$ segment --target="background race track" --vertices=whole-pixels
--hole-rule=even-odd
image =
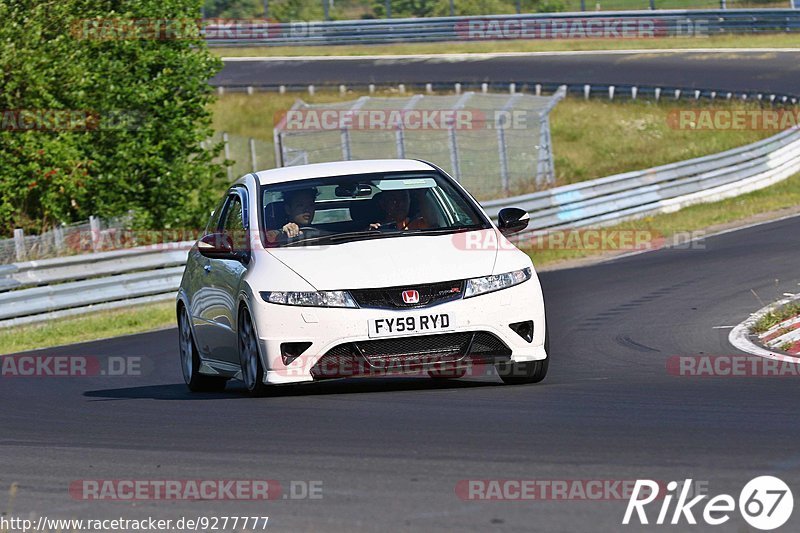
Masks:
[[[228,59],[222,71],[211,81],[212,85],[231,87],[324,84],[432,84],[496,82],[620,85],[691,88],[738,92],[760,91],[785,95],[800,95],[800,64],[797,51],[740,50],[736,51],[688,51],[549,52],[526,54],[455,54],[451,56],[387,57],[376,56],[335,59],[328,58],[312,60],[300,57],[279,59]]]
[[[750,290],[766,302],[799,289],[800,218],[794,217],[706,239],[704,249],[660,250],[583,268],[541,273],[552,340],[552,363],[547,381],[535,386],[501,386],[496,378],[461,380],[442,385],[420,378],[352,380],[281,389],[272,397],[251,400],[236,386],[219,395],[191,395],[183,385],[178,364],[176,329],[50,350],[41,353],[100,356],[139,355],[150,363],[145,376],[122,378],[3,378],[0,392],[3,408],[0,414],[0,482],[21,484],[14,512],[82,517],[232,515],[270,515],[270,531],[487,531],[638,531],[641,527],[620,527],[626,501],[549,501],[499,502],[461,501],[454,490],[463,479],[628,480],[647,477],[664,481],[691,478],[708,482],[709,492],[738,494],[745,482],[758,475],[773,474],[800,488],[798,378],[704,378],[668,375],[666,362],[675,355],[728,355],[736,353],[727,341],[728,328],[762,305]],[[83,479],[233,479],[322,480],[323,500],[259,502],[174,502],[102,503],[72,499],[67,491],[71,481]],[[715,530],[748,531],[741,517],[734,513],[731,523]],[[704,531],[704,527],[681,527],[656,529]]]

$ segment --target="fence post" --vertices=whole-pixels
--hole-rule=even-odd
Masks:
[[[95,252],[98,250],[100,239],[100,228],[99,219],[93,215],[89,217],[90,226],[90,230],[92,246],[92,251]]]
[[[273,131],[273,141],[275,164],[276,168],[284,166],[283,148],[282,139],[282,133],[275,129]]]
[[[63,225],[58,224],[53,227],[54,239],[54,245],[57,252],[63,251],[65,244],[64,240]]]
[[[542,183],[552,184],[555,178],[551,153],[551,143],[549,119],[549,112],[540,122],[540,133],[539,152],[540,156],[538,162],[536,178],[536,183],[537,189],[541,187]]]
[[[405,113],[401,113],[401,116],[398,118],[396,134],[396,150],[398,158],[403,159],[406,157],[405,152],[405,145],[403,117]],[[403,112],[413,109],[418,101],[424,96],[415,94],[403,108]]]
[[[257,161],[255,146],[255,139],[250,137],[249,142],[249,147],[251,162],[252,172],[258,172]]]
[[[550,102],[546,108],[540,112],[540,134],[538,160],[536,174],[536,182],[537,188],[540,187],[543,181],[552,185],[555,181],[555,177],[549,121],[549,114],[558,102],[566,96],[568,86],[562,85],[551,98]]]
[[[348,161],[352,160],[350,132],[349,128],[346,124],[341,127],[341,141],[343,160]],[[367,101],[370,98],[366,96],[362,96],[350,107],[349,113],[356,111],[362,107]]]
[[[508,195],[510,188],[507,149],[505,134],[506,120],[509,109],[513,109],[514,102],[522,96],[518,93],[511,96],[500,110],[500,114],[496,118],[494,126],[497,130],[498,150],[500,169],[501,185],[504,194]]]
[[[22,261],[26,260],[27,256],[24,240],[24,233],[22,229],[18,228],[13,231],[16,257],[17,261]]]
[[[455,180],[460,182],[462,177],[460,166],[458,145],[454,122],[451,120],[448,126],[448,136],[450,152],[451,164]],[[463,108],[466,103],[474,93],[472,92],[466,92],[461,96],[452,109],[453,111],[457,111]]]
[[[232,181],[233,177],[233,170],[231,165],[227,161],[230,160],[230,154],[229,137],[227,132],[223,132],[222,136],[224,145],[224,156],[226,160],[226,166],[227,176],[229,181]]]

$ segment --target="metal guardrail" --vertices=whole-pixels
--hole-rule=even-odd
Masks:
[[[674,210],[695,203],[718,200],[767,186],[800,171],[800,129],[791,129],[772,137],[747,146],[712,155],[635,172],[631,172],[565,186],[526,195],[489,201],[482,204],[492,218],[504,207],[514,206],[528,210],[531,216],[530,228],[523,234],[563,228],[617,223],[625,219]]]
[[[800,127],[747,146],[691,160],[569,185],[531,194],[484,202],[484,209],[494,218],[502,207],[515,206],[528,210],[531,216],[530,228],[521,235],[565,228],[606,225],[655,213],[673,211],[692,204],[718,200],[769,186],[800,171]],[[192,241],[183,242],[14,264],[0,267],[0,327],[33,323],[86,312],[174,298]]]
[[[642,38],[664,36],[704,36],[731,33],[747,33],[800,32],[800,9],[765,9],[737,10],[685,10],[594,12],[416,18],[256,24],[209,25],[205,30],[209,46],[285,46],[289,45],[318,46],[357,44],[378,44],[472,40],[498,40],[518,38],[555,39],[575,37],[599,37],[593,32],[616,31],[609,21],[617,21],[638,27]]]
[[[190,241],[180,242],[26,262],[0,266],[0,327],[26,324],[103,309],[123,307],[135,304],[174,298],[187,258],[187,251],[194,243]]]

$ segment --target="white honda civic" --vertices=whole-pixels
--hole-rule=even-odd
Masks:
[[[493,368],[505,383],[535,383],[545,378],[549,364],[544,304],[540,284],[529,257],[509,243],[505,236],[527,228],[529,217],[524,210],[509,207],[499,212],[497,226],[463,187],[434,164],[412,160],[365,160],[286,167],[246,175],[232,185],[209,220],[204,236],[191,248],[177,298],[181,364],[185,381],[192,391],[222,390],[229,379],[241,379],[253,395],[263,394],[271,385],[355,376],[420,373],[436,378],[458,378],[471,368]]]

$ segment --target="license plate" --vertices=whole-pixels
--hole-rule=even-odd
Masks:
[[[448,331],[455,329],[455,323],[452,314],[448,313],[428,313],[418,314],[406,314],[388,318],[380,318],[368,320],[369,334],[370,338],[408,334],[418,334],[435,332]]]

